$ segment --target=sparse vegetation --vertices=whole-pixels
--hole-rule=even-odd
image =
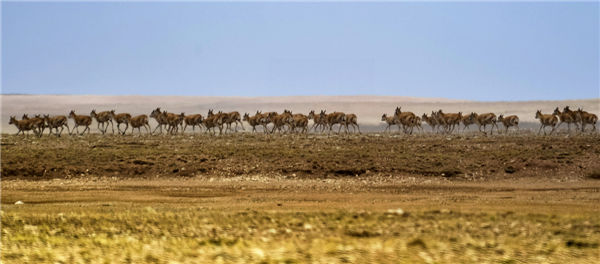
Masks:
[[[592,177],[600,152],[598,138],[594,136],[540,138],[532,136],[499,137],[362,135],[344,136],[300,136],[230,135],[218,137],[206,136],[112,136],[91,134],[80,137],[2,137],[2,248],[2,263],[96,263],[113,262],[136,263],[303,263],[307,262],[326,263],[595,263],[599,257],[600,217],[597,213],[600,183]]]
[[[28,138],[6,135],[2,136],[2,178],[7,179],[15,178],[35,180],[53,178],[73,178],[95,176],[127,178],[186,177],[201,176],[230,177],[243,175],[288,176],[315,178],[358,176],[371,177],[378,176],[401,175],[436,177],[446,177],[459,180],[472,180],[532,177],[582,179],[600,158],[600,137],[593,135],[545,138],[529,135],[518,135],[491,137],[469,135],[465,136],[411,136],[376,134],[342,136],[310,135],[277,135],[271,136],[250,134],[217,136],[202,135],[152,136],[116,136],[91,134],[80,137],[58,138],[54,137]]]

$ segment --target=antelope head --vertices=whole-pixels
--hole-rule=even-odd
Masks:
[[[559,109],[560,108],[556,107],[553,113],[555,115],[559,115],[560,113]]]

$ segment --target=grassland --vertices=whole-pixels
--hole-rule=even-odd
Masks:
[[[370,134],[350,137],[236,135],[219,137],[199,136],[110,137],[95,135],[81,137],[45,138],[2,136],[2,250],[2,263],[305,263],[596,263],[600,257],[600,183],[599,179],[600,139],[596,135],[539,137],[528,135],[487,137],[475,136],[386,136]]]

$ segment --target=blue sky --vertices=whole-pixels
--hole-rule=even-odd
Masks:
[[[378,3],[276,3],[217,3],[199,2],[177,3],[156,2],[118,3],[65,2],[61,3],[2,2],[2,93],[58,94],[256,96],[317,95],[393,95],[481,100],[542,100],[600,98],[599,83],[599,3],[530,2],[488,3],[469,2],[443,3],[382,2]]]

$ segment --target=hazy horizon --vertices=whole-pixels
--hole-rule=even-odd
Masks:
[[[396,98],[411,99],[418,99],[430,101],[431,100],[441,100],[451,102],[512,102],[516,103],[521,102],[538,102],[557,101],[555,102],[572,101],[600,100],[600,96],[585,98],[561,99],[551,99],[547,100],[543,99],[519,100],[473,100],[457,98],[431,97],[408,96],[398,95],[387,95],[365,94],[350,94],[328,95],[321,95],[317,94],[311,95],[283,95],[261,96],[248,96],[226,95],[167,95],[169,94],[161,95],[127,94],[41,94],[19,93],[0,93],[0,96],[9,96],[13,95],[20,96],[83,96],[106,97],[192,97],[215,98],[283,98],[309,98],[307,97],[316,98],[347,97],[347,98],[354,97],[371,97],[381,99],[389,98],[390,99]]]

